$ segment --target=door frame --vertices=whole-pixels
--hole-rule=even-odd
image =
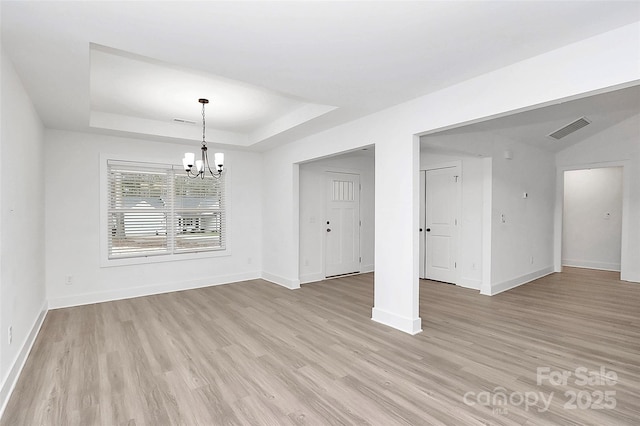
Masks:
[[[564,173],[568,171],[581,170],[597,168],[622,167],[622,220],[620,280],[630,281],[628,274],[628,270],[631,263],[629,256],[629,234],[630,219],[629,208],[631,175],[630,160],[622,160],[620,161],[585,163],[570,165],[558,166],[556,178],[556,204],[554,222],[554,272],[562,272],[562,246],[564,203]]]
[[[424,187],[425,191],[424,198],[424,206],[420,205],[420,209],[424,208],[424,223],[419,224],[423,230],[426,229],[427,220],[426,205],[426,193],[427,189],[426,180],[426,172],[430,171],[457,167],[459,174],[457,193],[455,196],[455,212],[457,223],[454,234],[455,244],[454,254],[457,263],[459,263],[460,245],[461,214],[462,210],[462,183],[463,175],[462,160],[454,160],[452,161],[428,165],[420,170],[421,177],[423,176],[422,172],[424,172]],[[423,241],[424,252],[419,254],[423,259],[422,263],[425,269],[420,271],[419,276],[426,276],[428,243],[427,242],[427,235],[426,230],[420,233]],[[460,281],[460,268],[455,268],[454,281],[452,284],[459,285]]]

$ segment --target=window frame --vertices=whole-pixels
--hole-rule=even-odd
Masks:
[[[159,160],[146,158],[142,160],[129,156],[125,158],[115,155],[100,154],[100,267],[120,266],[203,259],[227,256],[231,255],[230,231],[231,227],[229,179],[230,175],[228,165],[225,165],[224,190],[224,203],[223,207],[224,217],[224,223],[225,247],[202,251],[193,252],[155,253],[144,255],[128,257],[110,258],[109,253],[109,228],[110,206],[109,175],[108,161],[128,163],[138,165],[142,168],[174,169],[176,173],[180,173],[182,166]],[[167,238],[175,238],[173,231],[171,227],[167,231]],[[174,183],[170,182],[170,186],[173,190]],[[167,242],[171,246],[173,242]],[[173,181],[173,176],[169,179]]]

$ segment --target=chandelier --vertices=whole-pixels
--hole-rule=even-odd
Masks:
[[[207,171],[208,171],[210,175],[216,178],[220,178],[223,172],[224,158],[224,153],[214,153],[214,165],[215,173],[209,165],[208,154],[205,137],[205,106],[210,100],[202,98],[197,101],[202,104],[202,134],[201,159],[195,160],[195,153],[186,153],[182,161],[188,177],[193,178],[201,177],[203,180]]]

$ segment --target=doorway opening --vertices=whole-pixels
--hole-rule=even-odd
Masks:
[[[374,268],[374,172],[375,152],[374,145],[356,150],[303,163],[299,167],[299,276],[301,284],[321,281],[327,278],[348,274],[372,272]]]
[[[420,184],[420,278],[454,284],[458,283],[458,272],[457,268],[459,231],[458,223],[460,219],[460,197],[461,165],[457,162],[452,164],[446,164],[421,171]]]
[[[452,283],[461,287],[477,290],[486,294],[490,294],[491,250],[491,211],[492,159],[475,153],[445,149],[435,146],[441,138],[437,135],[421,136],[419,206],[419,229],[417,229],[419,246],[419,278]],[[443,225],[452,238],[442,237],[442,230],[438,228]],[[439,194],[443,188],[448,195]],[[439,201],[443,196],[448,202]],[[426,189],[433,184],[436,188]]]
[[[561,262],[563,266],[614,271],[621,272],[623,205],[623,166],[572,170],[564,171],[563,213]]]

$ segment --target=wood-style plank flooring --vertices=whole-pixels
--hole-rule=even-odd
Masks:
[[[480,296],[476,291],[429,281],[420,282],[420,300],[423,332],[414,337],[370,321],[373,292],[373,274],[347,277],[303,286],[294,292],[260,280],[51,311],[47,316],[0,425],[297,425],[439,425],[640,425],[640,285],[618,281],[618,273],[569,269],[565,273],[552,275],[493,297]],[[583,384],[575,369],[616,373],[617,382]],[[566,384],[536,383],[537,367],[549,367],[549,373],[572,372]],[[571,404],[571,394],[579,398]]]

